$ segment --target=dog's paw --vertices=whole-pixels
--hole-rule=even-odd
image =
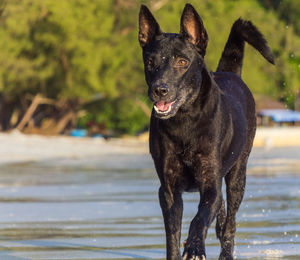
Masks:
[[[189,256],[188,252],[187,252],[183,254],[183,256],[182,260],[206,260],[206,257],[204,255],[200,256],[193,255]]]
[[[199,252],[200,251],[196,248],[198,247],[185,247],[185,249],[183,253],[182,260],[206,260],[206,258],[204,254]],[[184,244],[185,246],[187,242],[185,240]]]
[[[182,256],[182,260],[206,260],[204,242],[197,238],[191,239],[188,238],[183,244],[184,244],[184,251]]]

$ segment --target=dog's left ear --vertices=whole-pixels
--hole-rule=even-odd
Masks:
[[[197,12],[191,4],[186,4],[181,17],[180,34],[187,38],[196,48],[200,54],[204,57],[206,52],[206,49],[208,41],[208,36],[203,24],[202,20]]]

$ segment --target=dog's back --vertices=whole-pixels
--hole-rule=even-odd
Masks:
[[[245,41],[247,42],[260,52],[265,59],[274,65],[274,57],[266,41],[263,36],[255,26],[249,21],[238,19],[233,25],[228,39],[224,49],[216,71],[213,75],[214,79],[221,90],[222,90],[224,98],[230,103],[229,110],[232,110],[233,114],[241,114],[237,121],[233,118],[235,130],[237,131],[243,128],[241,120],[241,116],[244,117],[246,125],[246,135],[245,152],[250,153],[256,129],[255,103],[251,92],[241,79],[242,66],[243,62]]]

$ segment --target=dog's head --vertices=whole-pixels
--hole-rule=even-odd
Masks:
[[[184,9],[182,14],[179,34],[163,33],[160,29],[159,25],[147,7],[142,4],[139,15],[139,40],[140,44],[143,49],[143,55],[146,81],[149,87],[148,93],[149,97],[154,103],[155,116],[162,119],[167,119],[174,116],[179,109],[187,109],[195,100],[199,94],[202,80],[202,71],[205,66],[203,58],[205,54],[208,38],[207,34],[200,17],[191,4],[187,4]]]

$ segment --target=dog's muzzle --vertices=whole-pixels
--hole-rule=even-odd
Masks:
[[[151,91],[150,98],[154,103],[154,110],[155,114],[154,115],[158,118],[163,119],[167,119],[175,115],[178,109],[179,105],[179,101],[174,94],[167,84],[156,84],[158,85],[153,85],[150,91]]]

